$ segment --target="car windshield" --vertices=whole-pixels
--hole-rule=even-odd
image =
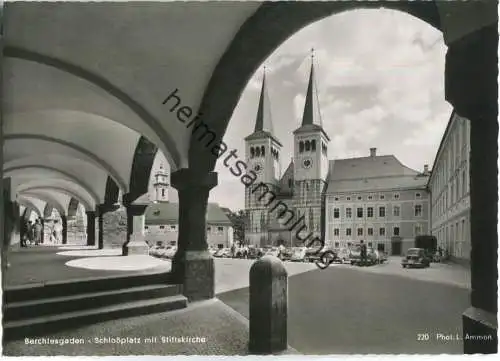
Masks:
[[[409,249],[408,251],[408,255],[418,255],[420,253],[420,249]]]

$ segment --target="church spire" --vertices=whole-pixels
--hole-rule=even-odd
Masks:
[[[254,132],[258,132],[262,131],[270,133],[271,136],[274,136],[274,132],[273,127],[270,106],[270,101],[269,96],[267,91],[266,80],[266,70],[264,66],[264,71],[262,81],[262,85],[257,114],[255,127]]]
[[[320,110],[319,105],[319,99],[317,89],[315,76],[314,61],[314,49],[311,49],[311,64],[310,73],[304,108],[302,120],[302,126],[310,125],[314,124],[322,127],[322,122]]]

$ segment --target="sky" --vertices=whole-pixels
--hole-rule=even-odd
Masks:
[[[314,48],[314,60],[320,107],[324,129],[331,139],[328,149],[329,159],[335,159],[368,156],[370,147],[376,147],[378,155],[394,154],[405,166],[422,171],[424,164],[432,165],[453,108],[444,100],[444,70],[446,49],[441,32],[413,16],[393,10],[355,10],[335,15],[313,23],[294,34],[270,55],[249,81],[232,116],[224,140],[229,149],[237,149],[238,158],[244,159],[244,138],[253,132],[262,80],[263,67],[266,66],[266,79],[275,134],[283,145],[281,153],[283,174],[293,155],[293,131],[300,126],[311,61],[311,48]],[[218,203],[235,211],[244,208],[244,185],[222,164],[223,156],[215,167],[219,177],[218,186],[211,191],[209,201]],[[155,162],[152,174],[163,164],[168,169],[168,163],[160,153]],[[178,202],[176,189],[169,189],[169,200]]]

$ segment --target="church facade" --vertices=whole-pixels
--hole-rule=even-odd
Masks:
[[[294,132],[293,158],[281,175],[282,164],[281,143],[274,133],[270,108],[270,100],[267,92],[265,74],[263,78],[254,132],[245,138],[246,146],[245,152],[247,165],[257,176],[255,184],[265,184],[267,188],[256,191],[255,187],[245,187],[245,205],[248,221],[245,233],[246,243],[258,246],[300,246],[304,244],[303,240],[319,237],[330,247],[340,247],[364,240],[373,247],[394,254],[401,254],[413,244],[414,235],[429,234],[429,197],[426,188],[430,173],[427,165],[421,172],[405,167],[394,155],[377,156],[375,147],[371,149],[368,157],[328,160],[329,137],[323,128],[316,87],[314,63],[311,66],[301,125]],[[284,209],[294,216],[293,222],[301,222],[304,227],[291,229],[284,214]],[[273,203],[266,196],[272,192]],[[283,206],[277,207],[277,202]]]

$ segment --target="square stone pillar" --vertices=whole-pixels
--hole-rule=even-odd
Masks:
[[[117,226],[112,224],[111,227],[115,229],[110,229],[110,225],[106,223],[105,219],[109,218],[108,213],[117,211],[121,206],[118,204],[99,204],[96,209],[98,214],[98,249],[109,248],[113,248],[112,240],[110,239],[112,235],[113,231],[115,231]],[[120,246],[123,242],[116,246]],[[125,233],[123,238],[125,239]]]
[[[145,255],[149,255],[149,247],[145,241],[145,212],[148,204],[131,204],[127,206],[127,239],[122,248],[122,255],[124,256],[138,254]]]
[[[96,245],[95,244],[95,237],[96,233],[95,231],[96,225],[95,223],[96,215],[95,211],[86,211],[87,221],[87,245],[92,246]]]
[[[446,56],[445,87],[445,98],[451,103],[458,114],[470,120],[471,131],[470,136],[470,196],[471,208],[470,215],[471,249],[470,256],[471,278],[471,306],[462,314],[464,353],[497,353],[497,283],[498,271],[497,267],[498,237],[497,228],[498,218],[498,169],[497,165],[498,151],[498,89],[497,85],[498,71],[498,30],[497,23],[486,26],[449,44]]]
[[[62,224],[62,244],[67,244],[68,225],[68,224],[66,216],[61,216]]]
[[[181,169],[171,175],[171,185],[178,190],[179,200],[179,224],[178,249],[173,259],[172,274],[177,283],[183,284],[184,295],[191,301],[209,299],[214,297],[214,266],[213,259],[208,250],[206,235],[206,216],[209,192],[217,183],[217,173],[213,172],[202,174],[197,173],[189,169]]]

